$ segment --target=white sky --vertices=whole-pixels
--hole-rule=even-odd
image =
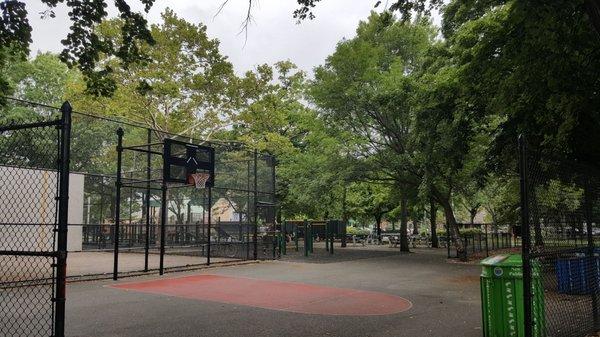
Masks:
[[[256,4],[252,12],[254,21],[250,28],[247,41],[240,28],[245,16],[248,4],[247,0],[230,0],[221,13],[214,17],[224,0],[157,0],[147,18],[151,23],[160,21],[160,14],[167,6],[171,8],[181,17],[192,23],[202,22],[207,25],[209,38],[218,38],[221,42],[221,52],[229,57],[237,72],[241,73],[263,63],[272,63],[282,60],[291,60],[302,69],[310,72],[312,68],[323,63],[326,57],[334,51],[337,42],[344,38],[352,38],[359,21],[367,18],[376,1],[372,0],[325,0],[316,7],[315,12],[317,18],[312,21],[308,20],[298,25],[291,15],[298,6],[295,0],[253,0]],[[27,0],[30,21],[33,27],[33,43],[31,47],[33,55],[38,51],[58,52],[63,48],[60,42],[66,35],[70,25],[64,6],[55,10],[56,18],[41,19],[38,13],[48,9],[38,0]],[[129,0],[132,7],[142,9],[138,0]]]

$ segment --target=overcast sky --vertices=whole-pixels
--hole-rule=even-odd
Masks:
[[[241,73],[263,63],[272,63],[282,60],[291,60],[302,69],[309,71],[314,67],[323,63],[326,57],[333,52],[337,42],[344,38],[352,38],[359,21],[367,18],[376,0],[327,0],[318,5],[315,11],[317,18],[312,21],[308,20],[298,25],[291,15],[298,6],[295,0],[255,0],[256,4],[252,11],[253,22],[249,29],[247,42],[244,33],[240,34],[242,22],[245,18],[248,0],[230,0],[218,16],[214,17],[224,0],[157,0],[147,17],[150,22],[159,22],[160,14],[167,6],[171,8],[180,16],[190,22],[197,23],[201,22],[207,25],[209,37],[221,40],[221,52],[229,57],[237,72]],[[31,49],[33,54],[39,51],[48,51],[57,52],[61,50],[60,40],[65,37],[68,31],[69,23],[66,9],[60,6],[56,11],[56,18],[40,19],[39,13],[46,9],[39,0],[28,0],[27,4],[33,29],[33,44]],[[132,7],[142,9],[138,0],[130,0]]]

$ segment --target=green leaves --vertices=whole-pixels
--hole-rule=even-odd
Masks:
[[[125,60],[116,59],[108,54],[101,54],[98,61],[112,72],[93,78],[99,82],[94,87],[113,91],[113,97],[97,97],[87,92],[75,92],[74,106],[86,106],[86,110],[102,114],[116,114],[144,122],[152,128],[208,139],[228,124],[231,112],[234,109],[230,86],[236,83],[232,66],[220,52],[218,40],[207,37],[206,28],[203,24],[194,25],[180,18],[171,10],[167,9],[162,15],[162,22],[151,27],[154,44],[139,44],[140,52],[149,57],[144,63],[127,64]],[[102,40],[110,43],[114,48],[119,49],[129,44],[121,36],[122,29],[128,22],[122,18],[103,22],[95,32]]]
[[[515,165],[516,138],[519,133],[526,132],[532,146],[549,155],[581,160],[591,163],[598,162],[600,154],[594,150],[600,142],[600,138],[591,130],[600,127],[596,111],[600,101],[597,88],[600,42],[586,19],[584,1],[558,1],[539,3],[512,1],[480,1],[467,2],[455,1],[448,6],[444,24],[454,27],[446,31],[454,57],[461,70],[458,76],[465,91],[465,99],[469,101],[478,117],[492,116],[504,120],[497,130],[490,154],[497,161],[506,164],[501,169],[505,170]]]
[[[61,59],[70,67],[78,67],[82,72],[86,80],[89,93],[100,96],[111,96],[116,89],[115,79],[111,77],[112,71],[111,67],[99,62],[102,56],[115,56],[120,59],[125,68],[133,64],[149,60],[140,47],[143,43],[152,45],[154,40],[147,26],[147,21],[141,13],[133,12],[126,0],[115,0],[114,4],[123,23],[120,30],[120,38],[123,42],[117,47],[108,40],[97,34],[96,27],[108,16],[106,0],[81,1],[61,0],[40,0],[49,7],[49,18],[55,17],[52,9],[64,2],[69,9],[69,16],[71,23],[70,32],[61,42],[65,47],[61,53]],[[27,18],[28,13],[25,2],[14,0],[0,2],[0,46],[7,49],[11,54],[17,54],[24,58],[28,55],[32,29]],[[155,0],[140,0],[144,5],[144,10],[147,14]],[[5,80],[0,76],[0,93],[6,93],[7,87],[1,83]]]

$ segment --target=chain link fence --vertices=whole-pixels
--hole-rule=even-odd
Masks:
[[[68,199],[68,152],[70,107],[65,104],[61,110],[45,106],[9,100],[8,104],[0,109],[0,228],[0,336],[64,336],[64,300],[66,256],[66,211]]]
[[[600,239],[600,172],[595,168],[562,159],[553,160],[533,151],[527,152],[526,145],[522,139],[521,148],[521,161],[523,229],[523,245],[526,327],[528,336],[569,337],[584,337],[594,335],[600,331],[600,318],[598,308],[600,273],[599,247]],[[536,307],[533,302],[543,297],[545,311],[540,313],[531,311]]]
[[[68,278],[110,278],[114,272],[115,242],[117,236],[120,248],[118,270],[119,275],[135,275],[141,273],[158,271],[160,262],[161,228],[160,208],[163,202],[167,204],[168,214],[164,227],[164,264],[166,270],[190,269],[207,265],[209,257],[209,240],[211,263],[274,258],[273,244],[269,233],[275,229],[275,157],[254,151],[237,142],[223,141],[210,142],[174,134],[115,117],[109,118],[73,111],[70,152],[71,174],[69,224],[69,259]],[[123,146],[160,143],[167,138],[213,147],[215,151],[215,184],[210,205],[205,191],[187,187],[170,189],[166,200],[162,200],[159,183],[122,188],[120,202],[120,219],[117,234],[115,220],[116,211],[117,133],[118,128],[124,129]],[[158,153],[148,157],[145,153],[129,152],[123,155],[123,181],[128,182],[133,180],[162,179],[162,147],[153,144],[149,149]],[[59,149],[55,140],[30,132],[23,135],[21,144],[9,147],[11,152],[26,151],[27,157],[7,153],[4,157],[16,162],[20,157],[28,167],[56,165],[56,161],[45,158],[53,154],[48,148]],[[16,123],[29,123],[43,119],[52,120],[60,117],[58,109],[19,100],[9,99],[8,110],[0,118],[0,125],[5,124],[4,116],[14,116]],[[0,167],[15,165],[3,159]],[[208,208],[213,212],[210,224],[207,217]]]

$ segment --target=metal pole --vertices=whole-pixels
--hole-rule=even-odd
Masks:
[[[329,252],[329,230],[330,220],[326,220],[325,223],[325,239],[326,251]]]
[[[308,255],[309,248],[308,243],[308,222],[305,218],[303,225],[304,233],[304,256],[307,257]]]
[[[489,253],[488,240],[488,230],[487,225],[484,225],[485,235],[485,245],[486,253],[486,257],[489,257]]]
[[[250,164],[250,160],[248,160],[247,163],[247,196],[246,219],[246,260],[250,260],[250,225],[251,221],[250,212],[251,199],[250,192],[250,172],[251,168]]]
[[[208,200],[207,221],[208,222],[207,227],[207,265],[210,265],[211,251],[211,225],[212,219],[211,221],[212,211],[212,188],[208,186],[207,190]]]
[[[299,233],[298,228],[298,224],[294,224],[294,235],[295,247],[295,251],[298,252],[299,250],[299,239],[298,237]]]
[[[257,239],[258,241],[258,210],[257,206],[258,192],[257,171],[257,167],[258,155],[256,148],[254,151],[254,202],[253,200],[254,206],[254,230],[253,234],[254,248],[254,260],[258,260],[258,244]]]
[[[333,230],[334,226],[337,227],[337,220],[333,220],[335,221],[331,221],[331,223],[329,226],[329,242],[331,245],[331,247],[329,249],[329,253],[333,255],[333,241],[334,233],[335,231]]]
[[[598,331],[600,327],[599,307],[598,288],[597,258],[595,256],[595,249],[592,224],[592,199],[589,180],[589,177],[585,176],[584,193],[584,208],[587,231],[588,259],[588,270],[593,271],[588,273],[588,282],[591,286],[592,302],[592,310],[594,326],[594,331]]]
[[[145,234],[145,239],[144,262],[144,271],[147,272],[149,268],[149,252],[150,230],[150,205],[151,197],[150,182],[148,182],[147,185],[145,200],[146,204]],[[151,179],[151,155],[148,151],[147,156],[147,164],[146,177],[148,181]],[[149,128],[147,131],[147,140],[148,144],[152,143],[151,142],[152,132]],[[147,150],[151,151],[151,147],[152,146],[148,145]]]
[[[59,187],[58,214],[57,232],[56,272],[55,319],[54,325],[56,337],[63,337],[65,332],[65,312],[66,290],[67,241],[68,225],[69,178],[70,170],[70,146],[71,124],[71,114],[72,110],[71,106],[68,102],[64,102],[61,108],[62,115],[60,127],[61,128],[60,139]]]
[[[165,247],[166,227],[168,219],[168,191],[167,187],[166,182],[163,181],[161,189],[162,194],[161,199],[161,216],[160,239],[160,246],[159,269],[159,274],[162,275],[164,274],[164,261]]]
[[[202,239],[204,240],[206,237],[206,206],[207,202],[206,193],[206,189],[202,189],[202,220],[201,224],[202,224],[201,228],[202,232]],[[204,256],[206,247],[203,243],[201,245],[202,249],[201,247],[202,256]]]
[[[287,221],[284,220],[282,223],[282,241],[283,239],[282,246],[282,255],[287,255],[287,250],[286,252],[287,246]]]
[[[104,212],[104,208],[105,184],[104,177],[101,177],[100,194],[100,214],[99,225],[97,229],[98,237],[98,248],[105,248],[105,237],[103,233],[102,232],[102,228],[105,223]]]
[[[313,232],[313,226],[311,222],[309,225],[309,230],[311,234],[310,247],[311,254],[312,253],[314,253],[314,244],[315,238]]]
[[[342,223],[343,228],[340,232],[342,233],[341,242],[341,247],[343,248],[347,247],[347,242],[346,229],[348,220],[347,217],[347,187],[345,181],[344,184],[343,192],[342,213],[342,219],[343,225]]]
[[[532,337],[532,327],[533,323],[531,302],[532,296],[532,279],[530,253],[530,240],[529,217],[529,209],[527,171],[527,149],[526,142],[522,134],[519,138],[519,162],[520,184],[520,197],[522,236],[522,254],[523,276],[524,314],[525,337]]]
[[[117,147],[117,166],[116,189],[115,218],[114,230],[113,237],[114,242],[113,244],[114,248],[113,259],[114,257],[113,266],[113,280],[117,280],[118,276],[119,241],[120,221],[121,188],[122,184],[121,178],[122,170],[123,137],[124,133],[122,128],[119,128],[117,131],[118,140]]]

